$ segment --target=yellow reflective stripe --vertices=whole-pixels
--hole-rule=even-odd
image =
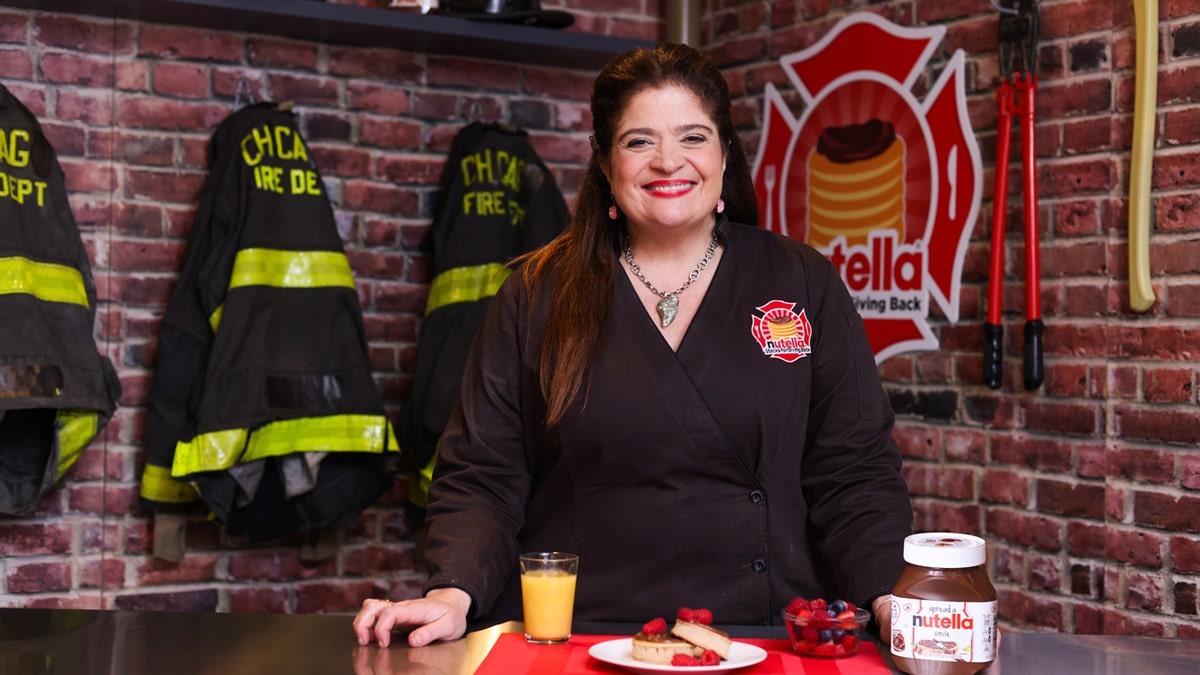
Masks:
[[[437,275],[432,283],[425,313],[427,316],[440,307],[454,303],[474,301],[487,297],[494,296],[512,270],[499,263],[490,263],[477,266],[453,268]]]
[[[423,508],[427,506],[429,488],[431,483],[438,456],[440,441],[438,446],[425,466],[420,469],[410,481],[408,491],[409,502],[416,506]]]
[[[342,287],[356,289],[351,268],[345,253],[325,251],[294,251],[257,248],[241,249],[236,255],[228,289],[253,286],[269,286],[283,288],[303,288]],[[220,323],[224,304],[215,309],[209,320],[210,328],[216,333]]]
[[[38,262],[22,257],[0,258],[0,295],[21,293],[31,295],[43,301],[67,303],[89,307],[87,293],[81,272],[74,268],[62,265]]]
[[[148,500],[161,503],[180,504],[198,501],[200,497],[195,487],[190,483],[177,480],[171,476],[168,468],[154,465],[146,464],[143,471],[140,496]]]
[[[171,475],[178,478],[195,473],[228,469],[237,463],[245,449],[248,429],[231,429],[196,435],[191,441],[177,442]]]
[[[240,462],[246,463],[274,456],[280,456],[301,452],[354,452],[377,453],[398,451],[398,444],[393,431],[386,417],[378,415],[336,415],[285,420],[271,423],[251,431],[247,429],[233,429],[199,434],[190,441],[178,442],[171,474],[177,478],[205,471],[227,470]]]
[[[355,288],[352,272],[347,258],[344,253],[324,251],[293,251],[251,248],[237,251],[228,289],[250,286],[271,286],[285,288],[312,288],[333,286]]]
[[[98,432],[98,415],[95,411],[81,410],[63,410],[56,411],[56,430],[58,447],[59,451],[56,480],[61,479],[82,454],[84,450]]]
[[[209,322],[213,333],[216,333],[220,323],[223,312],[223,304],[220,304],[210,317]]]

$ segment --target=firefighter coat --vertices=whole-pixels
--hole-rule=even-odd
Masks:
[[[420,246],[432,259],[435,271],[419,339],[412,400],[401,413],[398,425],[402,448],[419,473],[409,492],[410,502],[423,507],[437,443],[458,399],[465,360],[494,295],[510,271],[504,266],[510,259],[546,244],[563,230],[569,219],[566,203],[553,177],[532,146],[526,132],[507,125],[475,122],[463,128],[454,139],[441,179],[433,222]]]
[[[230,533],[259,541],[345,524],[395,483],[398,446],[372,377],[359,298],[326,191],[291,113],[267,102],[241,108],[220,124],[211,141],[212,165],[189,237],[179,280],[163,320],[148,408],[146,462],[141,490],[143,504],[158,512],[180,512],[200,497]]]
[[[94,336],[97,297],[88,257],[69,206],[64,177],[53,150],[34,115],[6,89],[0,85],[0,513],[21,514],[33,512],[39,500],[73,464],[113,414],[121,388],[110,360],[99,354]]]

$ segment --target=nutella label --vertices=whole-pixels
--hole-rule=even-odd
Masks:
[[[941,661],[972,662],[989,662],[994,660],[996,649],[997,602],[953,602],[916,599],[893,595],[891,605],[892,616],[891,633],[891,653],[896,657]]]

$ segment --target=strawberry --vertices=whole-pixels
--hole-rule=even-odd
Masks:
[[[642,632],[647,635],[657,635],[664,634],[667,630],[667,626],[665,621],[662,617],[658,617],[644,624],[642,628]]]
[[[714,650],[705,650],[700,657],[700,665],[705,666],[718,666],[721,662],[721,658]]]
[[[841,646],[830,643],[823,643],[815,646],[811,651],[814,654],[826,656],[832,656],[837,654],[837,649]]]
[[[681,607],[677,612],[676,619],[689,622],[695,622],[695,610],[685,607]]]
[[[850,630],[857,626],[857,619],[853,611],[848,610],[842,612],[835,617],[837,622],[843,629]]]
[[[857,646],[858,640],[857,636],[847,635],[842,640],[840,644],[847,651],[853,651]]]
[[[711,625],[713,619],[711,611],[707,609],[697,609],[693,611],[694,617],[694,622],[706,625]]]
[[[671,662],[671,666],[697,666],[702,665],[700,660],[690,655],[681,653],[673,655]]]

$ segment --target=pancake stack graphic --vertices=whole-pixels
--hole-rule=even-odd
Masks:
[[[861,124],[825,128],[819,137],[816,149],[809,155],[809,222],[807,243],[818,248],[827,247],[835,237],[844,236],[848,245],[867,245],[869,233],[881,229],[894,229],[900,242],[904,242],[904,141],[896,135],[893,125],[882,120],[874,119]]]
[[[770,340],[777,343],[782,340],[797,337],[799,333],[795,322],[790,316],[776,316],[768,319],[767,323],[770,336]]]

